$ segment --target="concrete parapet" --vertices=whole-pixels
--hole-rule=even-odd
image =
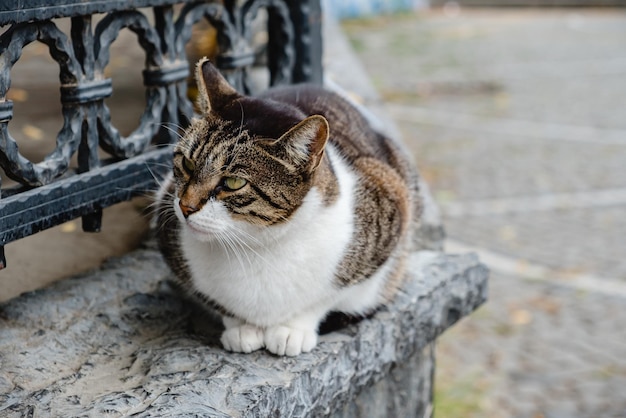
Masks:
[[[136,414],[140,416],[275,416],[316,416],[323,415],[366,416],[421,416],[431,408],[434,359],[433,342],[442,331],[481,304],[486,298],[486,268],[472,255],[455,256],[425,251],[414,253],[411,258],[409,279],[394,303],[367,319],[323,335],[315,351],[295,358],[279,358],[262,351],[246,355],[227,353],[219,345],[220,322],[181,296],[171,284],[170,275],[159,253],[154,248],[145,248],[109,262],[97,271],[60,282],[49,288],[26,294],[0,306],[0,416],[112,416]]]
[[[276,357],[264,351],[247,354],[226,353],[218,342],[222,327],[218,319],[185,298],[172,283],[172,276],[151,239],[141,249],[109,261],[96,270],[57,283],[48,288],[28,293],[0,305],[0,416],[211,416],[219,417],[298,416],[383,417],[394,416],[431,416],[434,366],[434,341],[444,330],[486,301],[488,271],[474,255],[448,255],[441,253],[443,230],[438,210],[427,188],[423,183],[424,217],[414,239],[416,250],[409,261],[407,282],[392,304],[367,319],[337,327],[321,336],[318,346],[310,353],[293,358]],[[397,138],[395,127],[385,118],[383,106],[333,20],[327,19],[324,38],[333,40],[325,54],[327,74],[374,112],[386,132]]]

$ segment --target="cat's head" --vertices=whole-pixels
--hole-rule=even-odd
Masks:
[[[196,70],[196,79],[198,87],[198,104],[202,116],[193,120],[174,150],[174,177],[176,192],[174,204],[177,215],[200,240],[209,241],[236,225],[264,227],[286,222],[299,207],[311,188],[315,173],[322,159],[330,128],[325,118],[321,116],[308,117],[295,108],[278,102],[240,95],[207,59],[199,61]]]

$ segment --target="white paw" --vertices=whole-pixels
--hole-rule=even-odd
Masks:
[[[304,330],[286,327],[287,326],[276,326],[266,329],[264,341],[266,349],[272,353],[278,355],[294,356],[311,351],[317,345],[317,332],[312,329]]]
[[[244,324],[242,325],[226,329],[221,336],[221,343],[227,351],[249,353],[255,351],[263,347],[263,330],[252,325]]]

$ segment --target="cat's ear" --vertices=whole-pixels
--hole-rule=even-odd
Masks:
[[[277,143],[282,144],[285,148],[287,156],[291,162],[298,166],[307,163],[308,169],[312,172],[319,164],[322,158],[325,146],[329,137],[329,125],[326,119],[320,115],[313,115],[305,119],[292,128],[278,139]]]
[[[214,65],[210,62],[208,58],[203,58],[197,63],[195,76],[198,89],[198,106],[203,115],[208,115],[212,112],[216,112],[226,105],[241,95],[233,88]]]

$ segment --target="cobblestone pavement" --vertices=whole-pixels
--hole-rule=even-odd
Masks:
[[[531,418],[602,417],[626,417],[626,130],[624,95],[626,91],[626,14],[623,9],[471,10],[449,8],[447,13],[438,10],[385,18],[344,22],[345,30],[413,152],[443,211],[449,238],[448,251],[477,250],[492,269],[490,301],[471,317],[462,321],[442,338],[438,350],[436,409],[437,417],[527,417]]]

